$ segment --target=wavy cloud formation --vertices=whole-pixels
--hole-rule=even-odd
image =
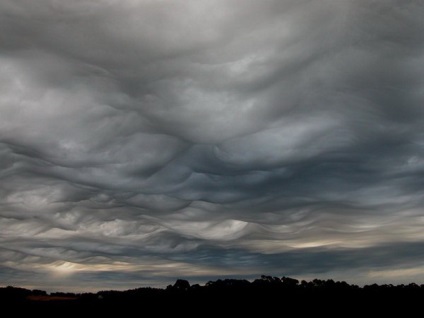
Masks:
[[[298,277],[326,276],[347,279],[354,283],[423,280],[423,233],[424,113],[422,105],[424,94],[424,5],[418,1],[242,0],[220,0],[212,1],[130,0],[120,1],[3,0],[0,4],[0,273],[3,284],[40,287],[54,290],[124,288],[146,285],[163,285],[183,276],[195,282],[219,276],[253,277],[259,274],[290,275]]]

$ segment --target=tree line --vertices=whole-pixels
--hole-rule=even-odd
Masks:
[[[250,308],[261,308],[268,310],[276,305],[293,306],[298,303],[299,310],[305,312],[315,306],[334,307],[335,304],[349,306],[353,310],[359,308],[357,304],[379,306],[386,308],[402,303],[411,305],[421,304],[424,299],[424,285],[419,285],[415,283],[395,285],[389,284],[379,285],[375,284],[360,286],[341,281],[315,279],[310,281],[300,280],[288,277],[263,276],[252,281],[241,279],[219,279],[215,281],[210,281],[203,285],[195,284],[191,285],[187,280],[179,279],[172,285],[162,288],[143,287],[124,291],[109,290],[92,293],[70,293],[58,292],[48,293],[42,290],[33,290],[9,286],[0,289],[0,302],[5,305],[19,307],[68,309],[85,307],[98,310],[102,309],[107,310],[115,308],[129,308],[134,307],[146,309],[153,308],[159,313],[180,308],[188,309],[194,306],[200,306],[212,311],[218,308],[237,308],[246,310]]]

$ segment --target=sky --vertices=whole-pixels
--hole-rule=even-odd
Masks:
[[[98,0],[1,0],[0,13],[0,284],[63,291],[135,288],[141,286],[165,286],[180,277],[196,283],[226,277],[252,279],[262,274],[303,279],[332,278],[358,284],[424,282],[424,19],[424,2],[417,0]]]

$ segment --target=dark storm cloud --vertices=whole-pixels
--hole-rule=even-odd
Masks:
[[[165,284],[177,277],[197,279],[225,276],[250,277],[265,273],[305,276],[317,274],[339,278],[354,277],[359,282],[391,280],[422,280],[421,252],[423,221],[424,125],[423,101],[424,7],[419,1],[308,1],[304,0],[230,1],[107,0],[103,1],[17,0],[0,2],[0,276],[3,282],[28,286],[83,288],[134,287],[140,284]]]

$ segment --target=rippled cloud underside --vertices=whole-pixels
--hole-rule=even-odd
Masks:
[[[261,274],[288,275],[300,278],[331,277],[355,283],[424,281],[424,104],[424,5],[422,1],[290,0],[123,0],[38,0],[1,0],[0,11],[0,283],[55,290],[125,288],[148,285],[163,286],[178,277],[200,282],[219,277],[255,277]]]

